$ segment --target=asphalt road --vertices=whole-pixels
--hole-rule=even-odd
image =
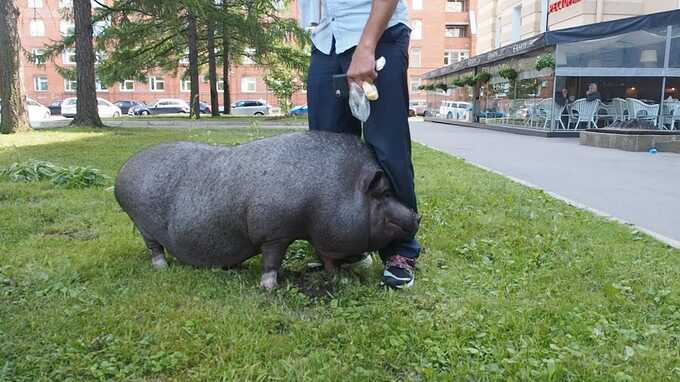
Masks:
[[[646,153],[636,153],[582,146],[574,138],[546,138],[523,136],[500,132],[425,122],[411,122],[412,137],[415,141],[462,158],[470,162],[542,189],[575,204],[635,225],[674,246],[680,246],[680,155],[667,153],[652,154]]]

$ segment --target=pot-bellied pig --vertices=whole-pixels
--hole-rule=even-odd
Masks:
[[[394,198],[388,179],[377,163],[370,149],[357,138],[351,135],[321,132],[303,132],[276,136],[232,147],[185,142],[156,145],[131,157],[120,170],[115,185],[115,196],[141,233],[151,254],[152,264],[157,267],[166,267],[165,250],[182,262],[196,266],[234,266],[259,253],[263,254],[262,288],[271,289],[277,287],[277,275],[288,246],[297,239],[309,241],[327,269],[331,270],[344,259],[387,246],[391,241],[412,238],[418,229],[418,215]]]

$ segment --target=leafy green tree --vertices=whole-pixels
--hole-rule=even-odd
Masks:
[[[301,75],[291,68],[278,66],[269,69],[264,79],[266,84],[272,91],[276,97],[283,112],[286,113],[289,109],[291,105],[291,100],[293,95],[304,87],[304,81],[301,77]]]

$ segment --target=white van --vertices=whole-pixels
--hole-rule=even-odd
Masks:
[[[472,104],[467,102],[453,101],[442,101],[439,112],[440,117],[448,119],[467,121],[472,110]]]

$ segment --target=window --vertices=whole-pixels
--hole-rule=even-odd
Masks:
[[[418,68],[421,67],[421,48],[411,48],[410,53],[409,61],[410,63],[410,67],[414,68]]]
[[[513,8],[512,19],[512,41],[514,42],[519,41],[521,37],[522,17],[522,6],[520,5]]]
[[[34,90],[40,92],[44,92],[48,91],[48,80],[47,76],[36,76],[38,77],[34,77]]]
[[[28,8],[41,8],[43,7],[43,3],[42,0],[28,0]]]
[[[41,65],[45,64],[46,60],[45,56],[44,55],[44,50],[39,48],[33,48],[31,52],[32,62],[36,65]]]
[[[106,52],[100,51],[96,51],[95,54],[95,64],[100,64],[106,60],[107,56]]]
[[[61,20],[60,25],[60,32],[62,36],[74,35],[75,31],[75,25],[70,22]]]
[[[413,20],[412,21],[412,26],[411,39],[414,40],[418,40],[422,39],[422,20],[419,20],[415,19]]]
[[[33,19],[35,20],[31,20],[29,25],[30,29],[30,35],[33,37],[41,37],[45,35],[45,25],[43,21],[38,19]]]
[[[252,65],[256,63],[253,59],[257,51],[253,48],[245,48],[244,50],[244,54],[242,57],[242,64],[247,65]]]
[[[149,77],[149,88],[151,91],[155,91],[160,92],[165,90],[163,77],[154,76],[150,76],[152,77]]]
[[[224,90],[224,80],[223,78],[219,78],[217,82],[217,88],[218,92],[223,92]]]
[[[76,60],[75,49],[72,49],[68,48],[63,51],[63,63],[66,65],[72,64],[76,64]]]
[[[72,1],[73,0],[59,0],[59,8],[71,8],[73,4]]]
[[[248,93],[252,93],[256,92],[256,78],[254,77],[242,77],[241,80],[241,92]]]
[[[95,81],[95,85],[96,91],[108,92],[108,86],[100,81],[101,80],[97,79]]]
[[[461,25],[446,25],[446,30],[445,35],[446,37],[455,38],[462,38],[466,37],[467,33],[467,26]]]
[[[110,26],[110,22],[109,18],[104,20],[100,20],[94,23],[93,26],[93,35],[96,37],[101,36],[104,30]]]
[[[412,92],[417,92],[422,91],[418,88],[421,86],[421,79],[411,79],[409,83],[411,93]]]
[[[124,80],[120,85],[120,91],[123,92],[129,92],[134,91],[134,87],[135,81],[133,80]]]
[[[180,91],[183,92],[190,92],[191,90],[191,80],[180,80]]]
[[[469,51],[465,50],[445,50],[444,53],[444,65],[449,65],[466,59],[469,58]]]
[[[412,0],[412,9],[415,10],[422,10],[423,8],[423,0]]]
[[[184,65],[188,65],[190,64],[189,55],[189,48],[185,49],[183,57],[180,59],[179,64]]]
[[[465,8],[464,3],[465,5],[465,0],[447,0],[446,5],[446,11],[449,12],[464,12]]]
[[[64,82],[64,91],[67,92],[75,92],[77,87],[77,81],[73,80],[65,79]]]
[[[501,41],[502,39],[502,18],[498,17],[496,21],[496,29],[495,44],[495,48],[500,48],[502,43]]]

